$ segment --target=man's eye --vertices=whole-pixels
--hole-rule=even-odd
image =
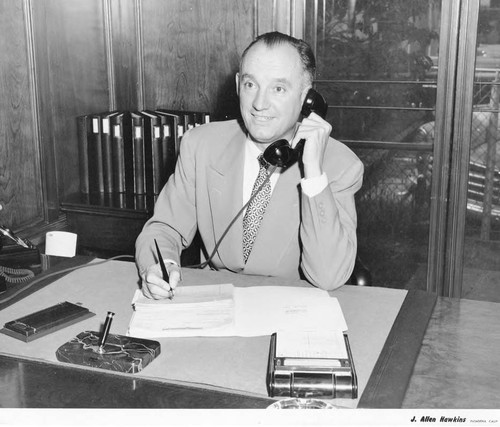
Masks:
[[[285,88],[281,86],[279,86],[275,88],[275,91],[278,93],[283,93],[285,92]]]
[[[249,82],[245,82],[244,85],[245,88],[249,88],[249,89],[254,87],[254,86],[253,82],[247,81]]]

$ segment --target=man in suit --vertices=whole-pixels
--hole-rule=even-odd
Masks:
[[[315,286],[329,290],[341,286],[349,277],[353,269],[357,248],[356,231],[357,219],[353,195],[362,185],[363,166],[359,159],[343,144],[329,137],[332,126],[314,112],[300,122],[301,107],[314,79],[315,61],[311,47],[302,41],[274,31],[258,37],[243,53],[236,81],[243,124],[235,120],[215,122],[192,129],[183,136],[176,169],[158,197],[153,217],[146,223],[136,242],[136,260],[146,296],[157,299],[170,297],[181,281],[180,252],[190,244],[198,229],[207,254],[214,254],[210,261],[211,267],[241,273],[306,279]],[[258,155],[273,142],[285,138],[295,147],[299,140],[305,139],[302,160],[286,168],[268,168],[265,187],[255,198],[260,202],[264,191],[271,195],[264,203],[266,212],[247,217],[237,214],[250,198],[259,169]],[[169,273],[169,284],[163,280],[155,249],[154,238],[158,242]],[[258,230],[248,248],[248,237],[242,238],[250,222]],[[256,227],[252,219],[260,216],[262,220]]]

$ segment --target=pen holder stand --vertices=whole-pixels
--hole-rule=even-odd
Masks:
[[[156,358],[160,353],[160,343],[156,341],[120,335],[109,334],[101,353],[99,350],[99,344],[100,333],[92,331],[84,331],[71,340],[62,345],[56,352],[56,356],[59,361],[63,362],[109,370],[128,373],[135,373],[139,372]]]

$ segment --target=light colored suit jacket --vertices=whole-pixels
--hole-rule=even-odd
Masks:
[[[240,273],[295,278],[304,277],[313,284],[324,289],[333,289],[345,283],[352,271],[357,248],[356,229],[357,220],[354,199],[354,194],[362,185],[363,164],[345,145],[331,138],[326,148],[324,167],[330,185],[319,194],[309,199],[300,188],[301,174],[297,163],[281,173],[274,190],[248,261],[244,264],[242,243],[243,215],[238,218],[222,241],[212,263],[216,267]],[[215,122],[192,129],[183,136],[176,169],[158,197],[153,216],[145,225],[136,242],[136,260],[140,273],[156,262],[154,239],[158,241],[163,256],[179,262],[181,250],[189,246],[198,228],[208,254],[212,253],[216,243],[243,205],[243,172],[246,134],[238,122],[233,121]]]

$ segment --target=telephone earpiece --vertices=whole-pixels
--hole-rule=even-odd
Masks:
[[[303,139],[298,142],[295,148],[291,147],[286,139],[281,139],[272,143],[264,150],[263,157],[268,163],[274,166],[285,168],[290,166],[299,159],[305,140]],[[322,95],[315,90],[311,88],[308,92],[303,103],[301,113],[305,117],[309,116],[311,112],[314,112],[323,118],[326,116],[328,105]]]
[[[324,119],[326,115],[328,109],[328,105],[325,99],[320,93],[315,90],[311,88],[308,92],[304,100],[302,107],[301,114],[306,117],[310,115],[312,111],[314,112]]]

